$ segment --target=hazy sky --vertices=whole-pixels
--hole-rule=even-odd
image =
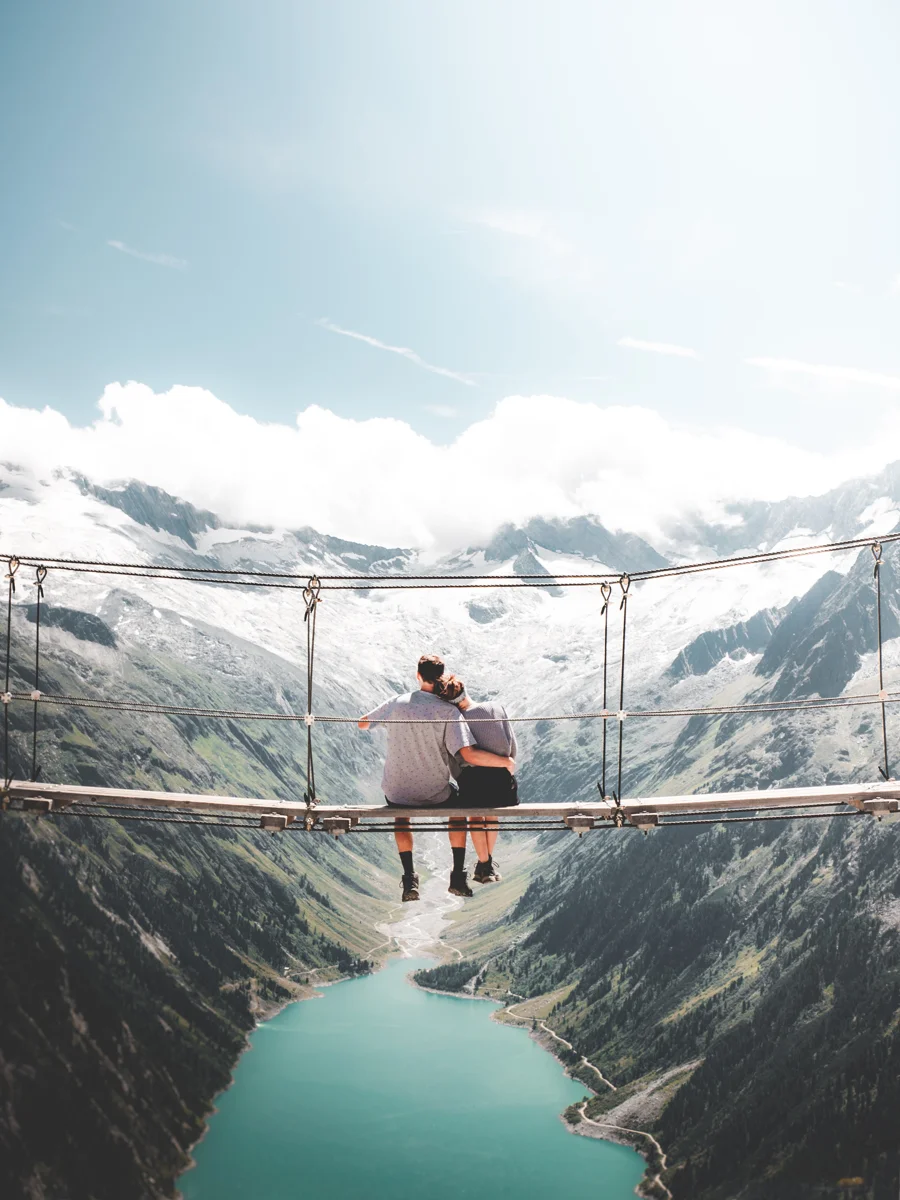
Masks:
[[[7,405],[56,409],[78,425],[94,421],[105,385],[134,379],[160,394],[177,384],[202,386],[239,413],[295,427],[297,413],[315,404],[344,419],[397,418],[434,443],[450,443],[509,395],[563,397],[592,407],[638,406],[700,436],[727,424],[827,458],[878,443],[900,414],[900,9],[892,0],[478,2],[158,0],[150,5],[107,0],[6,2],[0,8],[0,392]]]

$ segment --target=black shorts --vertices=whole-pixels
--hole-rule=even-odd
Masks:
[[[516,777],[504,768],[468,766],[462,770],[458,783],[460,791],[460,807],[483,808],[516,806],[519,802]]]
[[[458,784],[449,798],[440,803],[420,806],[395,804],[386,799],[387,806],[399,809],[420,807],[437,810],[451,808],[481,808],[514,806],[519,804],[516,777],[504,768],[476,767],[463,768]]]

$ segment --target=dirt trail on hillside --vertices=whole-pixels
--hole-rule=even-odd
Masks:
[[[659,1171],[648,1181],[650,1186],[664,1191],[667,1200],[672,1200],[672,1193],[661,1179],[661,1173],[667,1169],[667,1158],[660,1145],[653,1135],[648,1132],[610,1123],[593,1120],[586,1115],[586,1104],[582,1103],[577,1108],[583,1122],[598,1129],[615,1131],[645,1138],[654,1148],[658,1157]]]

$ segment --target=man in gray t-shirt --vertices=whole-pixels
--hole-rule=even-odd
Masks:
[[[475,738],[459,709],[441,697],[447,682],[443,662],[435,656],[423,656],[419,661],[417,675],[419,690],[391,698],[358,721],[359,729],[366,730],[374,723],[388,726],[388,741],[382,785],[388,803],[400,807],[454,807],[459,803],[455,779],[459,771],[457,757],[464,762],[484,767],[515,768],[509,756],[500,756],[478,747]],[[413,838],[408,818],[398,817],[395,823],[395,837],[403,866],[402,897],[403,901],[418,900],[418,878],[413,869]],[[453,895],[472,896],[464,869],[467,826],[464,818],[451,818],[450,840],[454,861],[449,890]]]
[[[390,804],[403,806],[423,807],[445,803],[456,789],[452,781],[458,772],[455,756],[465,747],[474,746],[477,742],[459,709],[428,690],[421,689],[391,698],[366,715],[364,719],[369,724],[385,723],[388,728],[387,749],[382,780],[383,793]]]

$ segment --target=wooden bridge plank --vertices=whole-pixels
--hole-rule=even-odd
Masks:
[[[702,794],[691,796],[657,796],[623,799],[621,807],[626,818],[637,813],[675,816],[687,812],[710,814],[740,810],[771,810],[801,808],[831,804],[848,804],[859,808],[874,800],[900,801],[900,782],[876,783]],[[308,812],[305,802],[130,789],[106,788],[13,781],[9,788],[10,800],[22,801],[45,797],[58,809],[74,803],[114,804],[126,807],[149,807],[193,813],[254,815],[279,814],[298,819]],[[482,815],[516,818],[558,818],[562,823],[567,816],[586,815],[602,820],[611,818],[615,810],[611,802],[591,801],[559,804],[521,804],[513,808],[399,808],[382,805],[315,805],[315,818],[338,817],[391,820],[398,816],[438,819]]]

